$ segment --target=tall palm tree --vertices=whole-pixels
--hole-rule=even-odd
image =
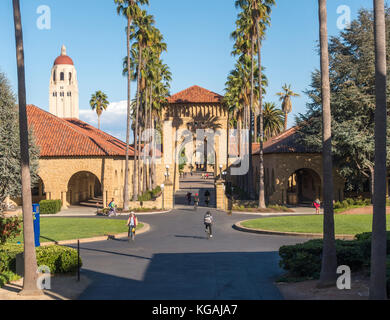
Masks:
[[[300,95],[296,93],[294,93],[291,89],[291,85],[289,85],[285,84],[282,88],[283,91],[276,94],[280,97],[280,101],[282,101],[282,109],[285,115],[284,126],[284,131],[287,131],[288,119],[288,114],[292,112],[292,106],[291,97],[299,97]]]
[[[259,104],[260,120],[259,124],[260,130],[259,167],[259,208],[266,208],[265,195],[264,170],[264,155],[263,151],[264,137],[263,108],[263,102],[262,104],[263,95],[261,83],[262,83],[262,67],[261,69],[262,62],[261,57],[262,39],[263,39],[266,27],[270,22],[271,7],[275,4],[275,0],[236,0],[236,7],[239,7],[243,9],[247,6],[251,12],[255,26],[257,43],[259,74],[259,87],[260,91],[259,96]]]
[[[275,104],[276,103],[265,103],[264,106],[263,116],[264,118],[264,132],[265,140],[267,140],[281,133],[283,129],[284,116],[283,111],[277,108]]]
[[[21,17],[20,6],[19,0],[13,0],[13,8],[16,48],[17,67],[18,79],[18,91],[19,113],[20,146],[21,162],[21,170],[23,222],[24,248],[24,274],[23,289],[20,294],[26,296],[39,295],[43,293],[37,287],[37,264],[35,247],[32,208],[32,202],[31,183],[28,132],[26,104],[26,94],[25,75],[24,58],[23,37]]]
[[[331,113],[330,90],[329,67],[328,35],[327,28],[327,5],[326,0],[319,0],[319,13],[320,35],[321,69],[322,110],[323,118],[323,172],[324,220],[324,235],[323,246],[322,265],[320,279],[317,287],[335,286],[337,263],[334,221],[334,215],[333,200],[334,198],[333,183],[332,149],[331,130]]]
[[[386,99],[387,77],[386,54],[386,29],[384,0],[374,0],[375,33],[376,71],[376,101],[375,124],[375,149],[374,208],[372,238],[371,272],[370,291],[370,299],[383,300],[387,300],[386,285],[386,255],[387,249],[386,220],[386,178],[387,174],[386,161],[387,150],[386,146],[387,138],[387,106]]]
[[[115,4],[117,4],[117,13],[124,16],[127,20],[127,30],[126,35],[127,49],[128,65],[130,65],[131,32],[131,28],[134,18],[138,16],[140,11],[139,5],[148,5],[150,0],[114,0]],[[131,72],[128,72],[128,88],[127,111],[127,120],[126,143],[126,153],[124,185],[124,210],[128,210],[129,194],[129,190],[128,175],[129,171],[128,167],[129,157],[129,145],[131,125]],[[133,185],[136,180],[135,172],[134,170],[133,177]],[[135,163],[136,148],[134,148],[134,161]]]
[[[90,105],[92,110],[96,111],[98,118],[98,128],[100,131],[100,118],[103,112],[107,110],[109,104],[107,95],[101,91],[96,91],[92,96],[90,101]]]

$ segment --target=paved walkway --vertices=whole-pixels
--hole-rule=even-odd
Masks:
[[[242,215],[229,216],[225,213],[214,213],[215,221],[214,236],[213,240],[207,240],[202,223],[206,208],[199,208],[197,212],[190,208],[175,210],[168,214],[141,217],[143,221],[151,225],[151,231],[138,236],[134,244],[123,239],[87,244],[83,244],[81,252],[83,261],[82,273],[93,282],[81,295],[79,299],[128,299],[143,300],[200,299],[204,300],[237,299],[283,299],[280,293],[273,281],[283,272],[278,265],[278,250],[281,245],[294,244],[305,240],[292,237],[266,236],[243,233],[232,229],[233,224],[243,219]]]

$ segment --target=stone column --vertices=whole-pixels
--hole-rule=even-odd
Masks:
[[[217,209],[225,211],[228,209],[227,206],[228,200],[225,193],[225,185],[223,180],[217,180],[216,183],[216,205]]]
[[[166,181],[164,185],[164,196],[164,209],[173,209],[174,207],[174,187],[172,182],[170,181]]]

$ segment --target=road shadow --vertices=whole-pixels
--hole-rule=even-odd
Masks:
[[[283,273],[278,264],[278,252],[213,252],[209,253],[162,253],[153,255],[145,270],[134,260],[127,260],[129,270],[124,278],[114,275],[115,265],[104,273],[91,270],[82,270],[82,274],[86,275],[93,283],[80,295],[80,300],[277,300],[282,299],[282,295],[274,283],[275,279]],[[106,256],[101,259],[110,259]]]

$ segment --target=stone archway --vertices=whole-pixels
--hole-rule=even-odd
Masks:
[[[102,196],[102,188],[101,183],[97,176],[91,172],[85,171],[81,171],[76,173],[70,178],[68,183],[67,202],[71,205],[76,205],[94,198]]]
[[[320,198],[321,200],[322,190],[322,184],[320,175],[312,169],[306,168],[301,169],[297,170],[290,176],[288,180],[287,197],[287,203],[290,205],[307,204],[311,204],[315,199]]]

